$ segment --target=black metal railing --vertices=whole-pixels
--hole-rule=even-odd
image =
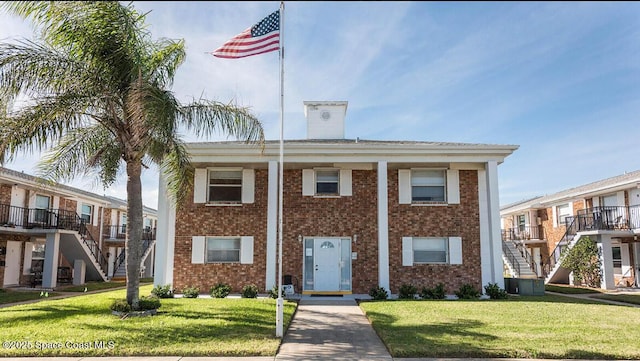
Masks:
[[[520,265],[516,257],[512,252],[505,242],[502,242],[502,247],[503,253],[505,256],[509,261],[517,275],[519,278],[519,276],[521,272]]]
[[[543,264],[542,269],[543,277],[547,277],[558,263],[560,262],[562,254],[567,247],[578,231],[578,226],[579,222],[577,217],[570,216],[565,218],[565,224],[566,230],[561,239],[556,245],[556,246],[547,259]]]
[[[526,248],[523,244],[515,243],[516,248],[520,253],[530,267],[531,271],[538,275],[538,266],[531,255],[526,249]]]
[[[528,240],[539,240],[544,239],[544,232],[541,226],[521,226],[517,227],[509,228],[502,230],[502,240],[505,241]]]
[[[127,225],[108,225],[103,228],[103,238],[108,239],[114,239],[123,240],[127,239]],[[144,227],[142,234],[142,240],[156,240],[156,228]]]
[[[114,262],[114,266],[113,273],[115,275],[123,265],[125,261],[125,250],[122,250],[122,251],[118,256]],[[142,250],[142,255],[144,255],[149,249],[152,245],[155,238],[153,239],[147,239],[143,240]]]
[[[98,244],[86,226],[85,220],[80,217],[73,211],[62,209],[45,209],[20,207],[0,204],[0,227],[6,227],[28,229],[61,229],[77,231],[80,235],[83,242],[86,245],[95,261],[99,264],[105,274],[107,269],[108,261],[101,251]]]

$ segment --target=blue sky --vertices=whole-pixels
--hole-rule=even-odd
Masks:
[[[285,139],[305,138],[306,134],[302,101],[347,100],[346,138],[459,142],[520,145],[519,149],[499,166],[500,205],[559,191],[640,168],[637,131],[640,118],[640,2],[325,2],[286,2],[284,33],[285,59]],[[145,13],[152,36],[186,40],[187,58],[177,74],[172,91],[184,102],[201,97],[250,107],[264,124],[268,140],[279,138],[279,68],[277,52],[234,60],[214,58],[207,53],[277,9],[280,2],[133,2],[134,6]],[[0,13],[0,42],[33,35],[29,23]],[[144,173],[143,197],[147,206],[157,206],[157,172],[152,168]],[[82,178],[72,184],[99,193],[126,198],[124,179],[107,191]],[[31,153],[6,166],[33,174],[39,155]],[[184,135],[188,141],[206,140]],[[222,136],[207,140],[227,139]]]

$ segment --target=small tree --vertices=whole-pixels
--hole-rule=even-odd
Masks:
[[[600,254],[596,242],[587,237],[581,237],[572,248],[563,253],[561,266],[572,271],[574,279],[574,284],[597,288],[601,286],[601,265]]]

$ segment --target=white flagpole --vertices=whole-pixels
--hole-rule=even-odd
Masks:
[[[283,338],[283,309],[282,286],[282,276],[283,230],[283,206],[284,150],[284,131],[283,133],[284,123],[284,45],[284,1],[281,1],[280,6],[279,26],[280,58],[280,139],[279,162],[279,170],[278,223],[278,248],[279,252],[278,257],[278,295],[276,303],[276,337]]]

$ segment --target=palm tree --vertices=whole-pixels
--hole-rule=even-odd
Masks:
[[[47,155],[39,162],[38,173],[42,178],[64,182],[78,176],[93,176],[106,187],[114,183],[124,169],[127,179],[127,208],[129,223],[126,246],[127,301],[134,309],[138,307],[142,243],[142,212],[141,173],[143,168],[155,163],[165,175],[174,200],[179,203],[193,181],[193,168],[178,131],[187,131],[199,136],[209,136],[220,132],[256,144],[264,142],[263,127],[247,108],[201,99],[182,105],[169,90],[178,67],[186,57],[183,40],[152,40],[145,28],[145,15],[137,12],[131,4],[124,5],[116,1],[65,2],[43,1],[24,1],[20,2],[3,2],[0,7],[15,15],[31,20],[42,32],[39,40],[0,45],[0,97],[3,110],[0,114],[0,161],[12,160],[21,151],[45,151]],[[20,107],[9,106],[25,97],[27,101]]]

